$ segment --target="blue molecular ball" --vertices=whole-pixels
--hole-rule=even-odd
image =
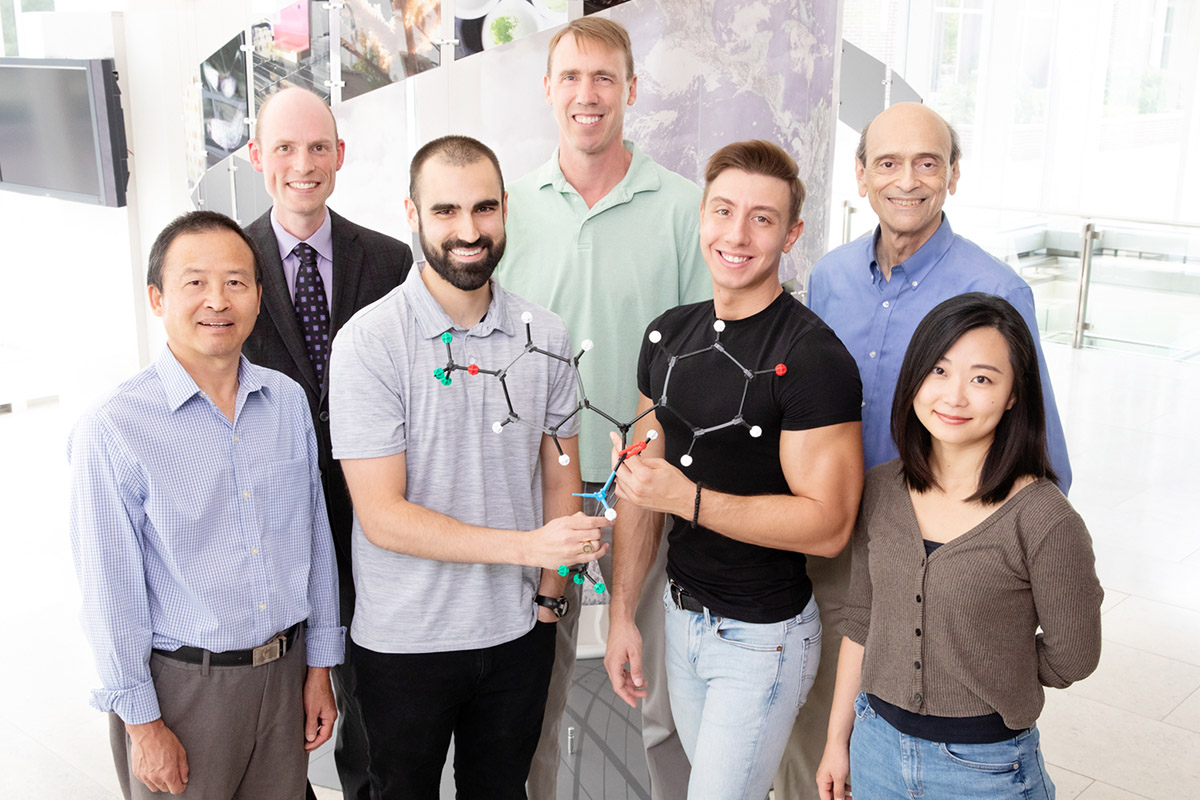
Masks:
[[[452,342],[453,338],[452,334],[449,332],[444,332],[441,336],[441,342],[448,344]]]
[[[584,584],[584,579],[582,574],[576,574],[573,579],[575,584],[580,585]]]
[[[568,575],[570,571],[569,567],[565,565],[562,565],[558,568],[557,573],[558,575],[564,577]]]

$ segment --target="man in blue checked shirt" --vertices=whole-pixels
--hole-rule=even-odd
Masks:
[[[233,220],[212,212],[192,212],[176,219],[157,237],[150,254],[147,279],[150,307],[163,320],[168,342],[157,361],[126,382],[80,420],[70,436],[72,548],[83,597],[83,622],[104,687],[93,692],[91,705],[110,714],[111,744],[125,798],[150,797],[153,792],[187,793],[189,797],[293,800],[304,795],[308,754],[329,738],[337,714],[328,669],[342,661],[344,632],[339,623],[335,564],[318,468],[316,440],[304,392],[290,378],[247,362],[240,351],[258,316],[262,268],[258,251]]]

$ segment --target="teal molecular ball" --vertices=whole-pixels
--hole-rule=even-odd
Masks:
[[[446,374],[444,368],[436,368],[433,373],[435,377],[440,380],[444,378]]]
[[[447,386],[451,385],[452,381],[450,377],[446,376],[441,379],[442,385]]]
[[[602,594],[605,590],[605,585],[601,582],[599,582],[594,585],[594,591],[598,594]]]
[[[444,332],[441,336],[441,341],[447,344],[451,343],[453,339],[451,332]]]
[[[584,584],[584,579],[582,574],[576,574],[573,579],[575,584],[580,585]]]
[[[569,567],[565,565],[561,565],[557,570],[557,574],[564,577],[568,575],[570,571]]]

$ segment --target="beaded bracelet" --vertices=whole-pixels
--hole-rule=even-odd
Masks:
[[[702,484],[699,482],[696,483],[696,491],[693,516],[690,524],[692,528],[696,528],[698,525],[698,518],[700,505]]]

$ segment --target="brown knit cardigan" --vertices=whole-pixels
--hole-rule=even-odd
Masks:
[[[1027,729],[1037,720],[1044,703],[1043,685],[1061,689],[1089,675],[1097,666],[1101,647],[1100,605],[1104,595],[1096,575],[1091,539],[1082,520],[1056,486],[1045,478],[1026,486],[975,527],[940,547],[928,558],[898,460],[874,467],[868,474],[852,544],[851,582],[841,631],[865,648],[861,690],[915,713],[951,717],[975,716],[998,712],[1010,729]]]

